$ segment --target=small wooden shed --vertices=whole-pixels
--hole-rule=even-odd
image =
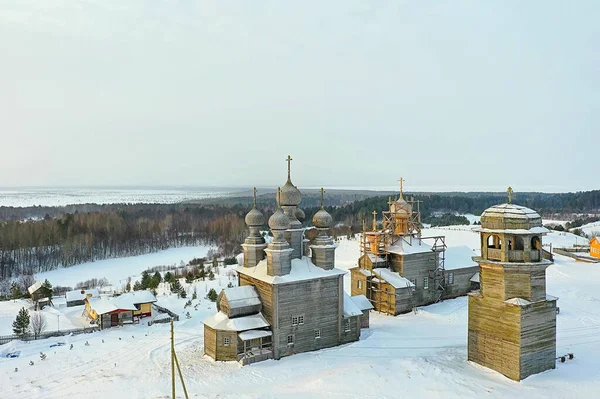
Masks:
[[[369,328],[369,316],[370,312],[374,307],[365,295],[356,295],[351,297],[352,300],[358,308],[362,312],[362,316],[360,318],[360,328]]]
[[[590,244],[590,256],[594,257],[595,258],[600,258],[600,237],[595,237],[591,239],[589,246]]]

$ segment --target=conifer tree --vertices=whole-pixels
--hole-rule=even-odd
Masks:
[[[215,280],[215,276],[213,272],[211,271],[213,270],[211,270],[208,277],[210,278],[208,279],[212,281]]]
[[[30,316],[28,311],[23,307],[19,311],[15,320],[12,325],[14,334],[22,336],[26,335],[29,330],[30,322]]]
[[[53,291],[52,290],[52,286],[48,279],[46,279],[43,284],[41,289],[42,291],[42,295],[50,300],[52,300]]]
[[[21,298],[22,296],[21,290],[16,282],[13,282],[11,286],[11,295],[13,300],[15,300]]]
[[[161,276],[160,272],[156,271],[153,277],[160,283],[163,281],[162,274]]]
[[[215,290],[214,288],[211,288],[208,293],[207,296],[207,297],[210,301],[215,302],[217,299],[218,295]]]
[[[138,281],[136,281],[133,286],[133,290],[136,291],[138,291],[142,289],[141,283]]]

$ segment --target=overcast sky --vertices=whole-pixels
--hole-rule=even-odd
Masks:
[[[598,189],[598,142],[600,105],[600,1],[360,1],[344,0],[312,1],[0,0],[0,186],[55,185],[158,185],[267,186],[285,182],[287,154],[293,155],[293,182],[300,186],[396,186],[396,180],[403,175],[408,189],[504,191],[509,184],[516,190],[560,191]]]

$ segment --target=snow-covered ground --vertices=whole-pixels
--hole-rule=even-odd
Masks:
[[[231,269],[222,269],[216,281],[198,282],[188,288],[191,293],[195,287],[200,299],[184,310],[185,299],[159,294],[158,302],[183,316],[175,325],[176,348],[190,397],[248,398],[311,397],[378,398],[414,397],[441,398],[550,398],[593,398],[600,392],[600,296],[597,292],[600,270],[596,265],[576,262],[569,258],[556,255],[556,263],[547,270],[548,293],[559,297],[557,354],[573,352],[576,358],[563,364],[557,362],[557,369],[533,376],[519,383],[510,380],[497,373],[466,361],[467,301],[464,297],[421,308],[419,312],[394,317],[371,313],[371,329],[362,330],[361,341],[325,350],[291,356],[278,361],[270,360],[243,367],[234,362],[215,362],[203,356],[203,330],[201,320],[215,312],[215,304],[203,298],[211,287],[217,289],[225,287],[231,278]],[[59,337],[25,343],[16,341],[0,346],[0,397],[5,398],[123,398],[167,398],[170,394],[169,324],[156,324],[150,327],[144,323],[85,335]],[[448,245],[478,248],[478,236],[466,226],[424,230],[423,236],[445,234]],[[337,268],[347,269],[356,265],[359,241],[342,239],[336,253]],[[19,306],[9,302],[2,302],[0,323],[5,324],[14,317]],[[544,242],[565,245],[576,242],[572,234],[551,233]],[[6,353],[21,351],[18,358],[5,358]],[[47,360],[40,361],[39,351],[47,353]],[[57,342],[65,342],[64,346],[50,347]],[[178,397],[183,397],[182,389],[178,385]]]
[[[595,222],[584,225],[580,228],[585,234],[591,237],[596,236],[600,236],[600,220],[599,222]]]
[[[125,284],[128,277],[132,277],[133,282],[140,278],[141,272],[149,268],[156,266],[170,266],[175,265],[179,266],[182,261],[185,263],[194,258],[205,257],[211,246],[200,245],[188,247],[171,248],[153,253],[137,256],[101,260],[93,262],[89,262],[65,268],[61,268],[41,273],[37,273],[34,277],[38,280],[48,279],[55,286],[62,286],[73,287],[79,282],[94,278],[106,278],[112,286],[119,288]]]
[[[133,188],[18,188],[12,189],[0,188],[0,206],[26,207],[31,206],[61,206],[75,204],[93,203],[100,204],[123,203],[175,203],[206,198],[225,197],[232,195],[236,192],[243,191],[239,189],[217,188],[212,189],[194,188],[147,189]]]

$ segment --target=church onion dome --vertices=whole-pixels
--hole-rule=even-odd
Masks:
[[[271,230],[286,230],[291,228],[291,224],[289,219],[283,212],[279,207],[274,214],[269,218],[268,224]]]
[[[312,223],[313,225],[318,228],[330,228],[333,223],[333,219],[331,215],[323,208],[322,208],[313,216]]]
[[[302,222],[305,220],[306,216],[304,212],[301,208],[297,207],[295,211],[295,216],[298,221]]]
[[[405,201],[401,196],[399,199],[393,202],[390,206],[390,211],[391,213],[402,214],[406,214],[407,216],[411,216],[412,214],[412,206]]]
[[[495,205],[485,210],[481,216],[481,228],[492,230],[529,230],[543,227],[541,216],[534,210],[521,206],[515,205],[511,203],[506,203],[499,205]]]
[[[289,177],[285,184],[281,189],[281,195],[280,200],[281,198],[280,204],[283,206],[296,206],[300,204],[302,198],[301,193],[292,183]]]
[[[262,213],[255,207],[253,207],[250,211],[245,217],[245,222],[247,226],[255,227],[259,227],[264,225],[265,221],[265,219]]]

